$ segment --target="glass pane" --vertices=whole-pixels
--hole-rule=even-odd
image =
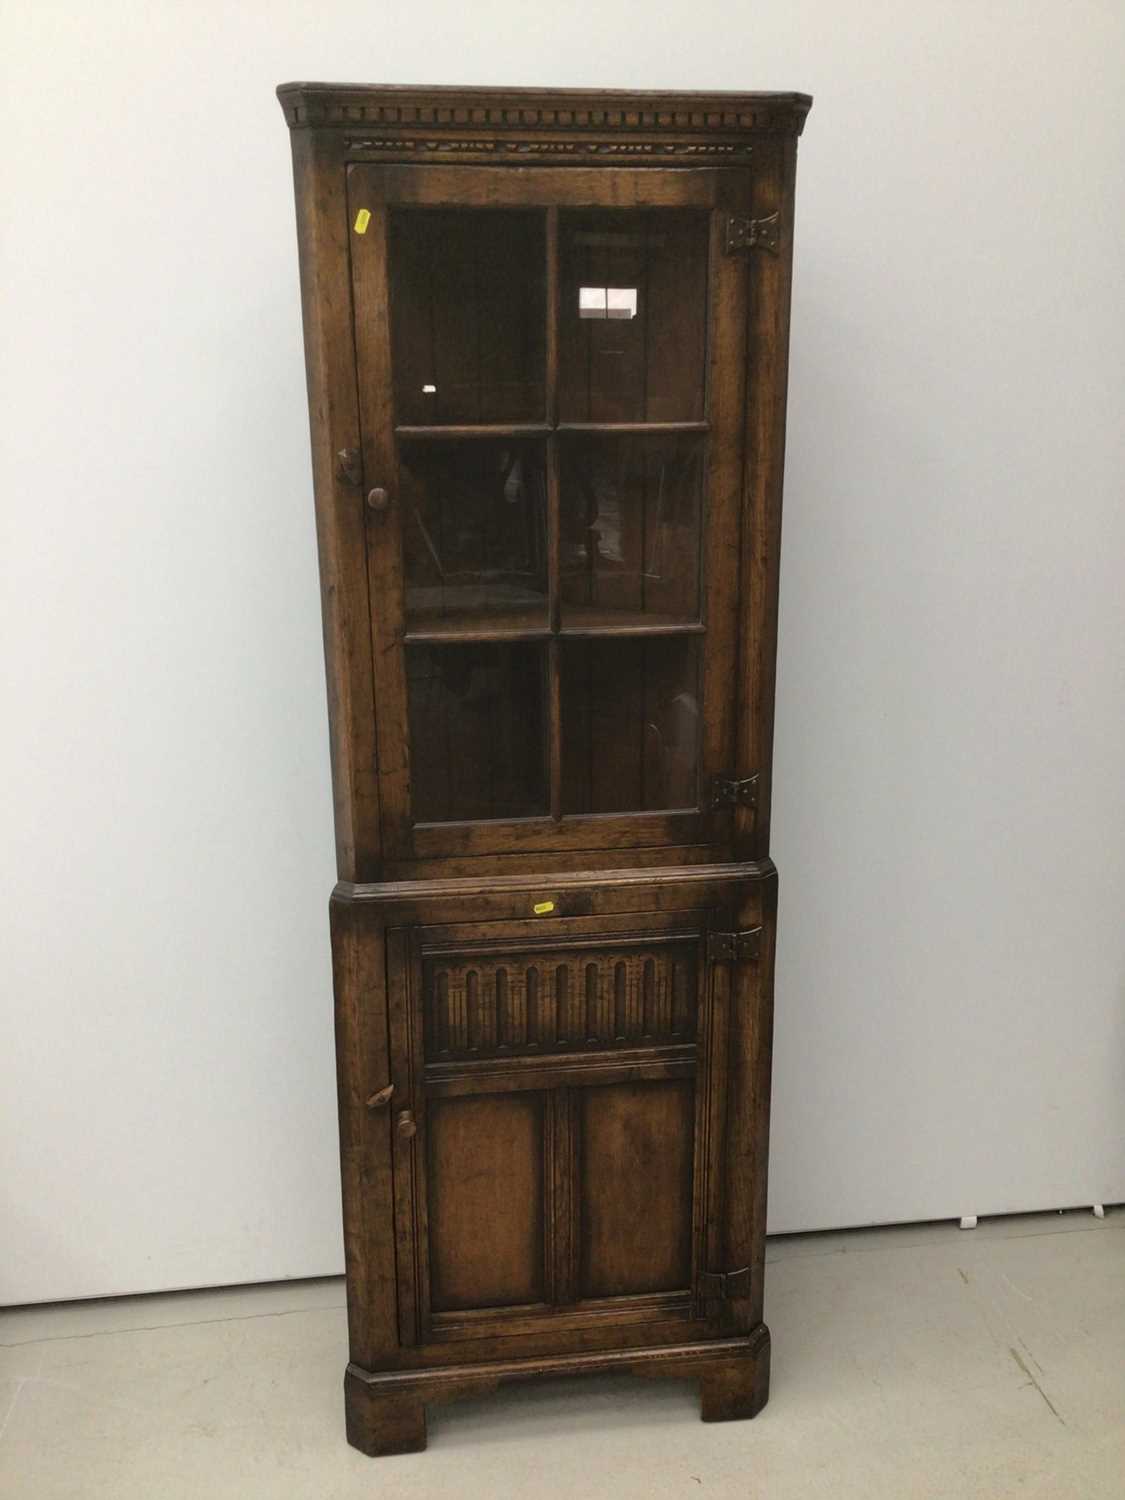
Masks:
[[[703,436],[594,436],[566,434],[561,441],[560,590],[563,625],[683,622],[698,619]]]
[[[475,440],[453,441],[400,443],[400,477],[407,628],[441,625],[468,629],[487,623],[515,628],[543,627],[547,624],[546,484],[543,443]]]
[[[392,212],[390,227],[390,272],[396,421],[402,425],[505,423],[545,420],[545,226],[542,211],[401,209]]]
[[[560,215],[559,410],[563,422],[695,421],[704,417],[708,238],[708,214],[698,211],[613,210],[565,212]]]
[[[406,649],[413,815],[416,821],[514,818],[548,811],[544,722],[544,647],[529,643],[495,644],[409,645]]]
[[[561,642],[562,794],[564,813],[600,813],[696,807],[700,707],[698,695],[698,637],[688,636],[605,639]]]

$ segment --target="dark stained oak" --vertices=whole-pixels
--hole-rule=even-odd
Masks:
[[[359,490],[340,459],[360,452],[360,436],[348,263],[345,174],[335,165],[331,140],[299,130],[292,138],[299,253],[327,681],[338,872],[342,878],[374,878],[382,852],[378,779],[375,764],[369,593]]]
[[[292,139],[325,647],[339,882],[330,899],[350,1362],[344,1378],[347,1441],[370,1456],[423,1450],[428,1406],[531,1378],[613,1371],[696,1379],[705,1422],[753,1418],[769,1398],[770,1335],[762,1319],[777,889],[768,840],[796,142],[811,102],[806,95],[284,85],[278,91]],[[757,799],[730,801],[721,788],[755,776]]]
[[[645,168],[617,167],[610,183],[602,167],[577,167],[560,177],[553,169],[519,166],[517,170],[488,166],[465,175],[459,166],[432,165],[427,173],[419,173],[411,167],[388,163],[382,170],[374,201],[393,202],[406,206],[433,209],[454,203],[476,210],[522,209],[535,202],[570,208],[593,208],[610,203],[623,209],[708,208],[714,205],[719,188],[714,171],[693,167],[654,175]]]
[[[545,1293],[543,1260],[544,1188],[543,1157],[545,1096],[539,1091],[441,1098],[430,1105],[428,1154],[431,1308],[436,1311],[543,1302]]]
[[[692,1146],[694,1135],[694,1090],[691,1078],[590,1086],[576,1093],[579,1106],[577,1187],[582,1210],[579,1222],[578,1289],[583,1299],[690,1288],[692,1267]],[[612,1174],[603,1170],[607,1159],[619,1169]]]

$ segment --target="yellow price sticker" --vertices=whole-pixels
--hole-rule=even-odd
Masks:
[[[365,233],[372,217],[371,213],[368,209],[364,208],[358,211],[354,225],[354,229],[356,233],[361,235]]]
[[[539,915],[545,915],[555,910],[555,904],[553,901],[545,901],[534,904],[533,909],[534,914]]]

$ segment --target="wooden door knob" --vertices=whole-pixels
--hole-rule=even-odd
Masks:
[[[367,497],[367,504],[372,510],[379,511],[385,510],[389,502],[389,494],[385,488],[377,486],[369,490]]]
[[[399,1134],[407,1139],[413,1138],[417,1131],[417,1125],[411,1110],[404,1110],[398,1115],[397,1126]]]

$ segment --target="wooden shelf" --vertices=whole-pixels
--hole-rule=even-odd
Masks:
[[[404,441],[417,441],[422,442],[528,438],[545,437],[553,430],[546,424],[477,424],[471,425],[395,426],[395,436]]]
[[[563,638],[579,638],[591,636],[621,637],[626,636],[657,636],[704,633],[706,627],[698,620],[688,620],[679,615],[637,611],[627,611],[587,605],[574,606],[563,603],[559,635]]]
[[[687,421],[683,422],[662,422],[616,423],[604,422],[574,423],[566,422],[558,424],[557,431],[563,435],[650,436],[689,434],[705,434],[711,429],[707,421]]]
[[[489,440],[547,437],[551,434],[585,436],[659,436],[705,434],[711,429],[707,421],[679,422],[615,423],[609,422],[559,423],[556,428],[544,423],[519,424],[427,425],[401,425],[394,428],[397,439],[410,442]]]
[[[545,606],[526,610],[467,612],[463,613],[414,615],[407,621],[405,639],[408,644],[505,641],[546,639],[550,634]]]
[[[546,640],[555,635],[561,639],[653,637],[705,633],[704,623],[669,615],[603,609],[595,606],[564,607],[561,629],[554,633],[549,627],[543,610],[416,616],[408,621],[404,637],[406,644],[457,644]]]

